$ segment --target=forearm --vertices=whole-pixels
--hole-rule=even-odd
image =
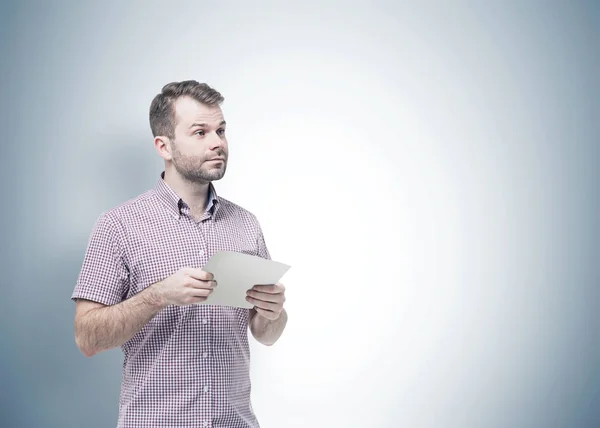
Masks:
[[[283,332],[287,323],[288,317],[287,313],[284,308],[276,320],[269,320],[268,318],[264,317],[252,309],[251,312],[250,329],[255,339],[262,344],[269,346],[274,344],[279,339]]]
[[[91,309],[81,317],[75,325],[75,330],[77,345],[85,355],[90,357],[94,354],[120,346],[130,339],[137,333],[165,306],[154,291],[152,285],[146,289],[132,297],[118,304]]]

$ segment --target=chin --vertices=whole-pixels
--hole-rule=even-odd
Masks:
[[[211,173],[205,175],[208,181],[216,181],[222,179],[224,175],[224,171],[221,173],[213,174],[209,174]]]

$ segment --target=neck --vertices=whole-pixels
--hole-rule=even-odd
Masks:
[[[200,183],[187,180],[180,175],[174,168],[165,168],[164,180],[181,198],[192,210],[196,210],[203,211],[205,207],[208,198],[209,182],[204,182]]]

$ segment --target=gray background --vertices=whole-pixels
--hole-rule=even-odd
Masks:
[[[3,1],[0,5],[0,124],[3,132],[1,180],[0,419],[1,427],[115,427],[122,355],[118,349],[86,359],[74,345],[72,291],[94,221],[101,212],[153,186],[162,166],[153,150],[147,115],[150,100],[166,82],[191,78],[207,82],[224,93],[232,162],[218,192],[259,215],[273,257],[293,266],[287,279],[290,324],[280,343],[270,349],[253,344],[253,403],[263,427],[327,426],[410,427],[600,427],[599,221],[598,196],[600,5],[597,1],[433,2],[167,2]]]

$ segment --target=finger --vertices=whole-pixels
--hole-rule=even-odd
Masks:
[[[188,269],[187,269],[185,273],[186,273],[193,278],[197,279],[198,280],[209,281],[214,279],[214,275],[199,268],[190,268]]]
[[[180,305],[186,306],[200,303],[205,302],[208,298],[212,291],[208,290],[198,292],[197,290],[192,293],[185,295],[181,300]]]
[[[276,313],[271,311],[265,310],[261,308],[256,307],[255,309],[257,312],[257,313],[266,318],[270,320],[276,320],[278,317],[279,319],[279,313]]]
[[[284,294],[273,294],[261,292],[260,291],[248,290],[247,292],[247,296],[253,297],[253,298],[267,302],[278,303],[282,303],[286,300]]]
[[[192,297],[206,297],[213,293],[213,289],[205,288],[195,288],[189,290],[188,295]]]
[[[210,281],[198,280],[193,278],[189,278],[185,285],[188,287],[195,289],[212,289],[216,287],[218,282],[214,281]]]
[[[284,288],[283,284],[278,283],[276,284],[260,285],[256,285],[251,289],[258,291],[266,293],[275,294],[283,293],[285,290],[285,286]]]
[[[183,299],[183,301],[190,303],[196,302],[202,302],[204,301],[212,294],[213,290],[210,290],[206,288],[201,290],[197,289],[189,290],[188,292]]]
[[[281,312],[282,308],[282,304],[280,303],[275,303],[263,301],[249,296],[246,296],[246,301],[254,305],[255,307],[275,312]]]

